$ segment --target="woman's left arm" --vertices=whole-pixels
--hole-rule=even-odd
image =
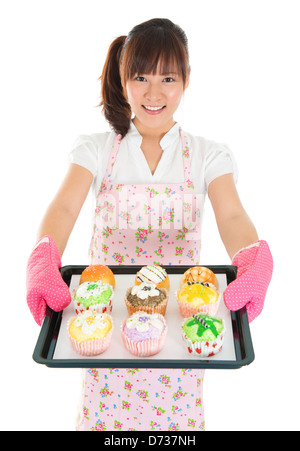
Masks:
[[[263,308],[268,287],[272,276],[273,266],[273,259],[267,242],[262,240],[258,241],[257,233],[255,228],[243,207],[239,198],[234,182],[232,174],[227,174],[217,178],[210,183],[208,191],[209,197],[213,207],[220,235],[229,255],[232,259],[232,264],[237,267],[237,278],[229,284],[223,294],[225,305],[231,310],[237,311],[246,305],[249,321],[253,321],[261,312]]]
[[[241,249],[258,240],[258,236],[255,228],[249,217],[243,207],[236,189],[232,174],[226,174],[215,179],[209,184],[208,195],[212,205],[220,235],[228,254],[231,259]]]

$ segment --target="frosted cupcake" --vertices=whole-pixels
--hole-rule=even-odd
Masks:
[[[111,313],[112,309],[112,301],[114,294],[112,286],[110,284],[99,281],[97,282],[86,282],[82,283],[74,293],[73,301],[76,314],[82,313],[87,310],[93,310],[99,313]]]
[[[210,357],[215,355],[222,349],[225,331],[224,321],[219,318],[215,318],[208,315],[197,314],[190,318],[184,320],[182,327],[182,337],[189,353],[195,355],[202,357]]]
[[[194,314],[201,313],[208,314],[213,316],[216,315],[220,304],[221,295],[211,284],[207,283],[195,283],[193,284],[188,284],[186,285],[175,293],[180,311],[182,316],[186,318],[193,316]]]
[[[168,302],[168,291],[164,288],[159,288],[152,284],[143,282],[139,285],[136,285],[128,289],[126,293],[125,300],[126,305],[129,315],[131,315],[135,312],[139,311],[143,311],[149,313],[159,313],[165,315]]]
[[[107,314],[101,314],[91,310],[88,310],[71,319],[68,323],[68,333],[73,349],[82,356],[94,356],[103,353],[108,347],[110,343],[113,330],[113,324],[111,316]]]
[[[163,316],[159,314],[150,314],[143,312],[136,312],[129,318],[121,323],[121,332],[123,341],[126,348],[129,352],[136,356],[143,357],[151,356],[157,354],[162,348],[164,344],[167,332],[167,325]]]

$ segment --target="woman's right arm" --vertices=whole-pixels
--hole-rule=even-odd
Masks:
[[[87,196],[93,180],[93,176],[87,169],[75,164],[71,164],[68,172],[57,194],[48,208],[39,230],[38,242],[28,260],[26,276],[27,297],[27,302],[31,312],[37,324],[41,325],[45,316],[47,305],[53,310],[57,312],[66,309],[71,301],[71,297],[69,288],[62,278],[60,273],[61,263],[61,256],[63,253],[82,206]]]
[[[62,256],[73,228],[83,205],[86,199],[93,181],[93,176],[90,171],[76,164],[71,163],[68,172],[60,188],[55,197],[49,206],[43,219],[39,229],[37,240],[46,235],[50,235],[57,245],[60,255]]]

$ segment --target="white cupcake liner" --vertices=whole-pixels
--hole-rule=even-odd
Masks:
[[[219,308],[222,296],[221,292],[216,303],[212,303],[204,304],[200,306],[196,307],[186,302],[180,301],[178,297],[178,292],[181,290],[176,290],[175,294],[180,311],[181,315],[185,318],[187,318],[191,317],[196,314],[200,313],[202,314],[206,314],[210,316],[216,316]]]
[[[89,307],[84,307],[80,302],[76,301],[74,295],[73,298],[73,302],[74,310],[77,315],[84,312],[84,311],[91,310],[95,311],[98,313],[106,313],[108,314],[112,312],[112,299],[110,299],[108,303],[102,304],[98,304],[92,305]]]
[[[74,317],[69,320],[67,327],[69,338],[71,342],[73,349],[79,354],[83,356],[93,356],[100,355],[108,349],[112,336],[114,328],[112,317],[108,314],[104,314],[110,321],[112,325],[111,329],[108,333],[104,338],[94,339],[88,339],[82,342],[80,342],[72,337],[69,333],[69,328],[70,324]]]
[[[150,339],[138,342],[136,342],[128,337],[124,332],[124,328],[126,323],[126,319],[122,321],[121,326],[121,333],[124,345],[127,350],[132,354],[139,357],[146,357],[154,355],[160,352],[163,347],[166,337],[168,329],[166,322],[162,314],[158,314],[159,318],[164,324],[164,328],[160,337],[156,339]]]
[[[184,323],[185,325],[186,319],[182,323],[182,338],[186,346],[189,353],[196,356],[201,357],[211,357],[215,355],[220,352],[223,346],[225,332],[226,332],[224,320],[222,319],[224,329],[214,341],[203,341],[193,342],[188,338],[183,329]]]

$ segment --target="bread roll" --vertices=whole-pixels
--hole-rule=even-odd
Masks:
[[[82,272],[80,280],[80,285],[84,282],[96,282],[100,281],[104,283],[109,283],[114,289],[115,287],[115,278],[113,273],[110,268],[104,265],[90,265]]]
[[[183,275],[181,279],[180,286],[181,289],[185,284],[200,283],[211,283],[218,291],[219,283],[218,285],[218,280],[216,276],[209,268],[200,266],[196,266],[188,269]]]

